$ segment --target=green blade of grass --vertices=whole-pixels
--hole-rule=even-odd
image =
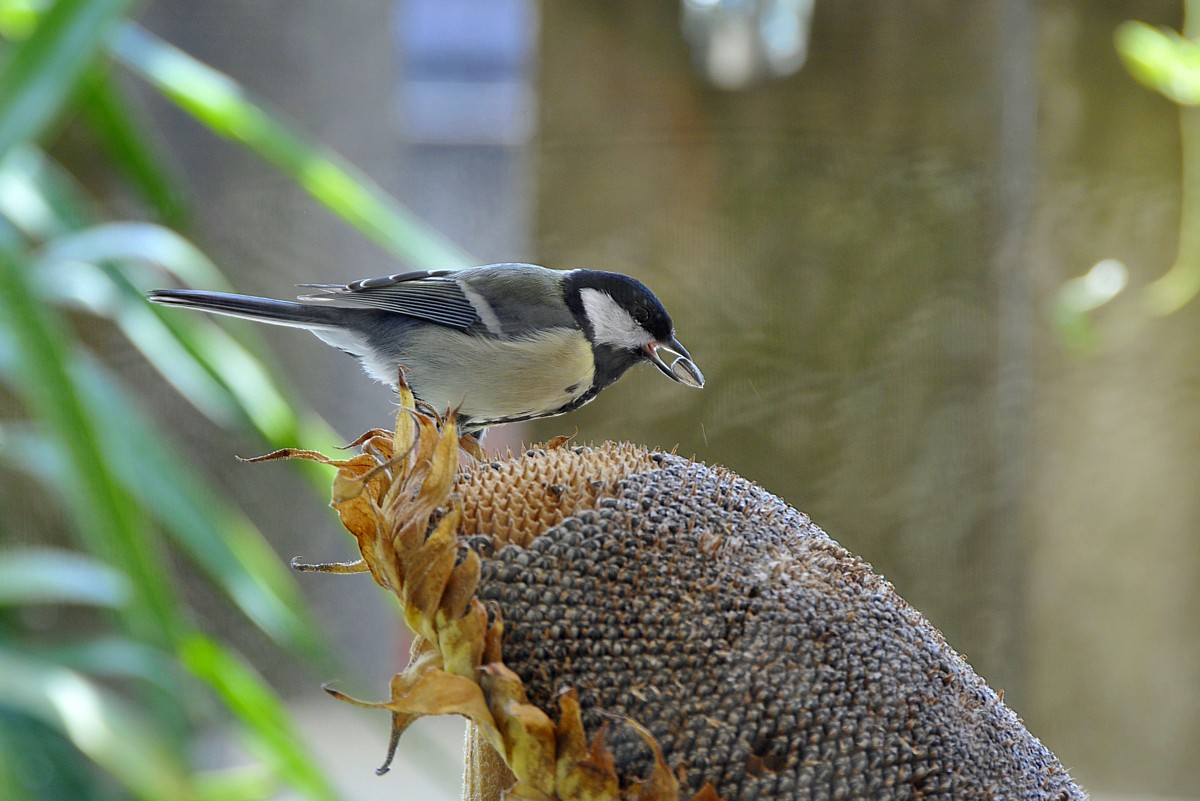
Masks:
[[[220,425],[248,421],[275,448],[301,443],[319,449],[338,441],[330,426],[317,415],[303,410],[298,413],[285,401],[280,381],[257,354],[263,347],[251,329],[236,338],[211,321],[172,313],[145,304],[144,289],[164,283],[163,272],[180,283],[214,289],[230,288],[220,270],[190,242],[169,229],[146,223],[93,224],[94,213],[74,180],[45,155],[29,148],[18,148],[0,161],[0,214],[9,218],[30,238],[48,240],[41,254],[37,287],[44,297],[78,306],[111,317],[140,351],[189,402]],[[327,475],[306,465],[301,471],[323,492],[327,487]],[[120,269],[106,261],[121,262]]]
[[[233,288],[216,265],[188,240],[169,228],[144,222],[105,222],[85,190],[69,172],[42,151],[32,146],[20,146],[0,159],[0,214],[6,217],[30,239],[45,242],[45,248],[68,258],[82,258],[86,261],[120,258],[132,250],[180,282],[227,290]]]
[[[26,605],[34,603],[78,604],[115,607],[123,606],[130,597],[130,588],[125,576],[108,565],[86,555],[61,549],[40,547],[36,548],[7,548],[0,551],[0,606]]]
[[[181,668],[173,659],[173,654],[155,649],[127,637],[111,635],[26,651],[30,654],[78,672],[101,679],[134,680],[155,686],[164,691],[170,691],[180,686]]]
[[[227,284],[215,266],[193,245],[169,229],[145,223],[109,223],[57,237],[40,250],[35,268],[40,293],[59,302],[69,302],[110,318],[120,326],[129,340],[183,396],[220,424],[230,425],[236,412],[245,416],[237,422],[248,422],[261,431],[269,442],[296,429],[296,417],[262,364],[237,343],[222,336],[220,343],[211,343],[213,327],[200,325],[197,319],[165,314],[145,302],[145,284],[152,282],[147,274],[131,281],[139,266],[155,265],[153,282],[161,282],[163,270],[185,283],[222,288]]]
[[[332,664],[316,623],[287,566],[249,519],[214,495],[189,468],[128,395],[94,363],[80,364],[77,382],[87,392],[95,419],[108,421],[101,435],[102,445],[111,457],[122,485],[150,511],[184,552],[221,588],[252,622],[283,646],[326,667]]]
[[[195,784],[199,801],[264,801],[278,796],[278,783],[264,765],[254,764],[199,774],[195,777]]]
[[[1183,105],[1200,105],[1200,46],[1195,42],[1170,29],[1153,27],[1143,22],[1130,21],[1119,26],[1114,35],[1114,42],[1118,53],[1131,75],[1146,86]]]
[[[161,223],[177,228],[186,221],[186,212],[181,195],[164,166],[162,157],[148,135],[150,130],[107,73],[93,72],[85,76],[79,103],[87,124],[97,135],[115,166],[120,169]]]
[[[136,797],[148,801],[171,799],[186,800],[196,798],[185,768],[165,745],[166,739],[145,725],[145,718],[129,708],[113,695],[74,671],[18,652],[0,643],[0,704],[29,714],[63,733],[79,750],[114,777]]]
[[[36,28],[39,17],[39,12],[45,4],[45,0],[0,0],[0,35],[12,41],[20,41],[28,38]]]
[[[183,396],[205,415],[224,427],[257,419],[259,424],[290,428],[271,419],[273,412],[286,407],[275,390],[256,386],[241,398],[252,403],[251,409],[240,408],[233,388],[223,383],[216,373],[225,362],[218,360],[209,368],[191,352],[187,318],[171,329],[171,319],[153,313],[140,294],[114,286],[114,272],[102,266],[106,259],[132,259],[157,266],[155,274],[168,273],[185,283],[226,289],[227,283],[217,268],[190,243],[169,229],[142,223],[93,224],[96,214],[72,177],[34,148],[17,148],[0,161],[0,212],[32,240],[45,240],[34,276],[39,294],[53,303],[69,305],[113,318],[133,344]]]
[[[111,34],[114,25],[131,4],[131,0],[59,0],[44,15],[31,36],[13,47],[0,64],[0,73],[4,78],[0,83],[0,156],[18,143],[37,139],[45,128],[59,113],[76,88],[83,74]]]
[[[125,490],[146,510],[199,568],[256,625],[279,644],[320,667],[332,669],[334,664],[310,610],[285,564],[245,515],[213,494],[129,397],[97,362],[84,360],[76,367],[74,380],[89,400],[88,412],[97,425],[99,442],[115,476]],[[28,425],[8,425],[0,439],[0,460],[37,478],[51,491],[69,462],[61,445]],[[12,378],[11,349],[0,344],[0,379]],[[4,585],[0,583],[0,606],[4,603]],[[0,563],[0,582],[8,572]],[[15,581],[14,591],[23,586]]]
[[[129,576],[134,588],[133,601],[121,612],[132,631],[151,642],[165,646],[180,628],[173,593],[161,568],[162,560],[155,550],[134,503],[113,477],[80,392],[70,376],[73,355],[65,337],[66,325],[41,303],[30,285],[27,264],[6,242],[0,242],[0,315],[12,340],[16,386],[29,413],[60,443],[70,462],[69,481],[79,505],[76,511],[79,533],[87,550],[111,562]]]
[[[177,314],[145,302],[145,289],[161,284],[164,269],[182,283],[223,289],[227,284],[218,269],[196,248],[173,231],[148,223],[109,223],[58,237],[40,252],[36,270],[39,292],[55,301],[77,304],[113,320],[142,354],[190,402],[219,424],[248,422],[275,448],[303,443],[308,447],[322,449],[340,444],[332,428],[316,414],[297,414],[287,402],[275,376],[250,349],[207,318]],[[303,470],[321,492],[328,490],[328,476],[325,471]],[[155,271],[135,269],[153,263]]]
[[[48,161],[36,147],[22,145],[13,148],[0,159],[0,210],[7,222],[33,240],[49,239],[83,225],[85,221],[79,214],[68,213],[66,209],[56,206],[52,199],[52,193],[44,190],[42,185],[54,180],[45,168]]]
[[[24,711],[0,705],[0,797],[8,801],[114,801],[114,791],[118,786],[110,778],[101,776],[101,769],[79,751],[62,730]],[[122,795],[133,798],[126,790]]]
[[[323,775],[313,764],[307,749],[295,732],[297,728],[283,704],[249,665],[214,640],[197,634],[181,645],[179,658],[192,673],[216,691],[244,728],[250,748],[274,770],[278,778],[310,798],[322,801],[335,801],[338,797]]]
[[[235,81],[128,21],[117,29],[110,41],[110,50],[116,58],[217,134],[242,143],[289,175],[321,203],[347,221],[373,241],[400,258],[416,266],[449,268],[471,264],[471,258],[444,236],[431,229],[354,167],[281,119],[280,115],[251,99]]]

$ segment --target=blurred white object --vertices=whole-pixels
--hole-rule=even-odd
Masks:
[[[538,24],[537,5],[531,0],[404,0],[397,4],[396,29],[399,58],[399,129],[407,141],[447,144],[520,145],[532,137],[536,108],[536,94],[533,84],[533,66]]]
[[[725,89],[741,89],[762,80],[793,74],[801,68],[807,57],[810,30],[815,0],[682,0],[682,30],[692,48],[698,67],[712,84]]]

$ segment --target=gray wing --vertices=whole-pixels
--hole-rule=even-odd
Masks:
[[[566,304],[563,295],[563,272],[535,265],[519,263],[505,263],[464,270],[456,274],[456,279],[478,306],[482,321],[489,332],[500,337],[517,338],[538,334],[550,328],[578,329],[578,325]]]
[[[301,284],[305,288],[321,290],[299,297],[304,302],[318,302],[344,308],[372,308],[422,319],[443,326],[463,330],[481,323],[480,313],[458,284],[455,270],[438,270],[399,273],[387,276],[358,280],[344,285],[330,284]]]

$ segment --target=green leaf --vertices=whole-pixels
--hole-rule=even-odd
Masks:
[[[149,128],[136,111],[125,99],[107,73],[94,73],[86,76],[79,103],[87,124],[97,135],[116,167],[122,171],[162,223],[176,227],[185,223],[186,215],[181,195],[162,163],[162,157],[149,137]]]
[[[36,28],[40,12],[46,0],[0,0],[0,35],[7,39],[15,41],[27,39]]]
[[[179,688],[181,668],[174,660],[172,653],[162,651],[126,637],[112,635],[77,641],[29,652],[70,669],[92,676],[125,680],[134,679],[170,692]]]
[[[164,744],[168,739],[146,725],[144,716],[131,709],[114,695],[75,672],[52,663],[22,654],[0,644],[0,705],[22,711],[61,731],[77,748],[119,781],[138,798],[153,801],[172,799],[184,801],[195,798],[186,770]]]
[[[68,327],[40,302],[30,285],[25,262],[5,245],[0,246],[0,314],[12,339],[14,380],[27,411],[37,418],[67,454],[70,470],[63,480],[70,485],[62,490],[77,501],[75,511],[78,532],[88,551],[102,555],[129,576],[134,590],[133,602],[123,608],[122,615],[136,634],[160,645],[168,643],[180,628],[173,594],[162,569],[162,561],[134,504],[112,475],[84,401],[71,376],[74,355],[67,336]]]
[[[130,596],[130,586],[124,575],[98,560],[76,552],[51,548],[7,548],[0,551],[0,605],[23,605],[35,603],[59,603],[119,607],[126,603]]]
[[[329,658],[315,622],[286,564],[244,514],[214,496],[170,445],[170,441],[157,430],[129,396],[94,363],[81,365],[77,380],[90,399],[91,412],[101,433],[101,441],[123,486],[150,511],[180,547],[247,616],[275,640],[306,657],[329,664]]]
[[[192,673],[214,689],[245,729],[251,749],[272,768],[280,779],[311,798],[326,801],[335,801],[338,797],[323,775],[314,765],[307,749],[296,734],[297,728],[279,699],[249,665],[217,642],[197,634],[182,644],[180,650],[181,661]]]
[[[278,795],[279,784],[265,767],[259,764],[254,764],[217,771],[211,771],[199,774],[195,778],[196,788],[200,801],[263,801]]]
[[[1172,30],[1155,28],[1145,23],[1133,21],[1120,25],[1115,33],[1116,48],[1130,74],[1143,84],[1180,104],[1193,105],[1200,103],[1200,46]]]
[[[184,283],[212,286],[216,289],[229,289],[229,283],[213,262],[189,241],[170,229],[156,224],[133,222],[116,222],[93,225],[83,229],[60,233],[45,244],[38,255],[40,263],[71,262],[102,263],[108,261],[125,261],[154,266],[153,274],[160,277],[163,272]],[[0,211],[7,210],[0,200]]]
[[[39,291],[46,297],[83,306],[116,322],[129,340],[184,397],[213,420],[222,424],[248,422],[272,445],[280,447],[302,442],[317,449],[339,443],[331,427],[317,415],[296,416],[267,367],[251,350],[207,318],[178,314],[146,303],[144,290],[160,283],[163,269],[181,283],[222,289],[228,282],[204,255],[176,233],[156,225],[114,222],[57,238],[41,252],[36,271]],[[323,471],[305,470],[322,493],[328,489],[328,475]],[[155,265],[155,271],[138,273],[133,267],[138,263]]]
[[[215,266],[191,244],[169,229],[143,223],[111,223],[56,237],[39,252],[34,271],[39,294],[48,300],[77,307],[113,320],[129,340],[181,395],[212,420],[225,426],[250,422],[266,434],[295,429],[294,415],[258,361],[235,342],[223,341],[209,354],[212,365],[197,356],[197,340],[213,339],[199,319],[165,316],[145,302],[144,293],[128,277],[139,265],[157,265],[152,274],[160,276],[163,268],[188,282],[223,288],[226,283]],[[231,375],[230,367],[244,358],[253,366]],[[122,261],[122,270],[108,262]]]
[[[40,253],[37,284],[40,295],[113,318],[132,343],[191,404],[220,425],[248,422],[277,448],[302,442],[313,448],[338,442],[329,424],[310,412],[298,418],[285,399],[278,381],[255,352],[262,345],[252,332],[236,339],[212,321],[150,306],[145,302],[144,290],[164,283],[163,273],[185,285],[227,290],[231,287],[218,268],[190,242],[168,228],[146,223],[91,224],[94,215],[81,189],[54,162],[35,150],[21,147],[0,160],[0,213],[9,218],[30,238],[49,240]],[[301,471],[325,491],[328,479],[307,467]],[[119,270],[107,261],[122,263]]]
[[[73,207],[69,210],[63,206],[62,185],[48,168],[48,161],[40,151],[30,146],[17,146],[0,159],[0,213],[30,239],[48,239],[76,228],[84,223],[87,214]]]
[[[132,343],[188,401],[216,423],[227,426],[249,422],[276,448],[303,442],[309,447],[323,447],[339,442],[328,423],[309,411],[298,417],[285,400],[278,381],[254,351],[262,347],[252,330],[236,339],[209,319],[175,313],[145,303],[144,289],[162,285],[164,271],[181,284],[228,290],[229,284],[216,266],[187,240],[167,228],[147,223],[109,223],[78,230],[94,218],[85,196],[70,177],[42,154],[29,148],[19,148],[0,161],[0,213],[12,219],[27,237],[50,240],[41,253],[36,283],[41,296],[113,318]],[[305,465],[301,471],[324,493],[328,476]],[[119,270],[107,261],[122,262]]]
[[[8,801],[115,801],[120,790],[110,781],[104,781],[99,768],[80,753],[61,731],[26,713],[0,704],[0,797]]]
[[[130,0],[59,0],[43,17],[31,36],[13,47],[0,65],[0,74],[5,78],[0,83],[0,156],[18,143],[38,138],[49,123],[57,116],[76,88],[84,72],[92,62],[119,19],[130,5]]]
[[[119,27],[109,44],[114,56],[217,134],[242,143],[287,173],[311,195],[385,249],[412,264],[427,267],[451,268],[473,263],[471,258],[445,237],[433,230],[351,165],[281,119],[278,115],[250,98],[236,82],[130,22]]]
[[[333,661],[320,634],[320,630],[283,559],[277,555],[254,524],[239,511],[214,495],[161,433],[139,412],[138,406],[97,362],[89,360],[79,366],[76,380],[89,399],[89,413],[97,423],[101,444],[116,478],[195,563],[258,627],[280,644],[322,667],[333,668]],[[0,439],[0,458],[53,488],[68,463],[62,448],[32,427],[9,423]],[[6,349],[0,346],[0,379],[12,372]]]

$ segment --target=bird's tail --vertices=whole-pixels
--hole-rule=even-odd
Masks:
[[[153,303],[196,309],[211,313],[253,320],[266,323],[312,330],[338,328],[340,320],[336,313],[340,310],[293,302],[236,294],[196,290],[181,290],[162,289],[149,291],[146,296]]]

